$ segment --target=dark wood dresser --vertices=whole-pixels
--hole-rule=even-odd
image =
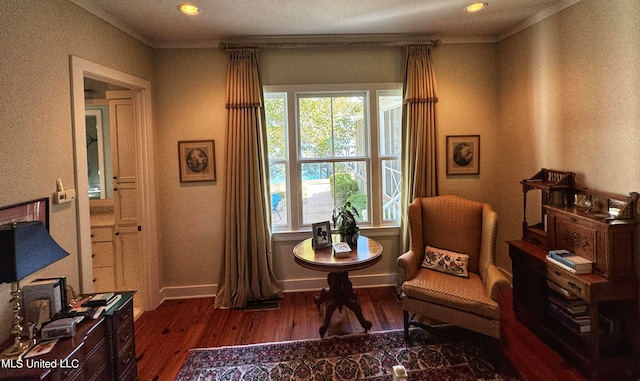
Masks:
[[[137,369],[136,365],[133,317],[133,298],[134,292],[122,292],[122,298],[110,312],[101,316],[97,319],[86,319],[77,325],[76,333],[73,337],[60,339],[50,353],[18,361],[0,360],[0,380],[86,381],[137,380]]]
[[[640,194],[633,192],[628,196],[618,195],[590,190],[576,186],[573,173],[543,169],[532,178],[523,180],[523,204],[524,214],[522,239],[508,241],[509,255],[512,261],[513,289],[513,307],[517,318],[525,325],[585,373],[591,379],[635,379],[639,371],[640,338],[635,246],[637,225],[636,206]],[[570,267],[562,267],[547,260],[548,251],[561,248],[592,262],[592,271],[581,274]],[[541,190],[541,223],[531,224],[527,221],[527,192]]]

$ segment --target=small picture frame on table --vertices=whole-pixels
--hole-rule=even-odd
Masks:
[[[480,135],[450,135],[446,137],[446,175],[456,175],[479,174],[480,156]]]
[[[180,182],[216,181],[215,161],[214,140],[201,140],[199,141],[178,141],[179,160]]]
[[[313,236],[312,241],[312,248],[315,249],[327,247],[332,246],[331,227],[330,221],[322,221],[324,222],[314,223],[312,225]]]

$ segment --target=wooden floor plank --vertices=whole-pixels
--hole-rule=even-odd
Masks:
[[[174,380],[186,357],[189,349],[319,338],[318,330],[323,321],[324,315],[312,301],[317,292],[296,292],[285,294],[278,310],[245,312],[231,309],[213,309],[213,298],[201,298],[165,301],[154,311],[145,312],[136,322],[136,348],[140,381],[155,381]],[[501,301],[501,311],[502,337],[499,345],[527,381],[586,381],[583,377],[560,356],[543,343],[516,319],[513,313],[511,296],[508,292]],[[402,307],[392,286],[375,288],[358,289],[358,296],[365,318],[372,322],[371,332],[403,328]],[[354,315],[349,309],[343,309],[342,313],[335,312],[326,336],[365,332]]]

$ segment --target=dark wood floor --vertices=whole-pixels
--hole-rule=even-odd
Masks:
[[[318,329],[322,322],[322,317],[313,301],[314,292],[286,293],[279,310],[248,312],[237,310],[217,310],[213,308],[213,299],[205,298],[165,301],[155,311],[145,312],[135,323],[139,379],[143,381],[156,380],[173,380],[185,359],[189,349],[199,348],[318,338]],[[585,381],[583,377],[558,355],[541,342],[513,316],[511,294],[504,296],[502,303],[502,328],[501,347],[526,380],[563,381]],[[392,287],[358,289],[359,298],[364,316],[373,323],[372,331],[379,331],[402,328],[402,308]],[[326,336],[364,332],[351,310],[345,310],[341,313],[335,313]]]

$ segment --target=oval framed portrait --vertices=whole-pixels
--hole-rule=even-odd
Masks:
[[[214,140],[200,140],[196,141],[178,141],[179,160],[180,182],[216,181]]]
[[[456,175],[479,174],[480,154],[480,135],[450,135],[446,137],[446,167],[447,175]]]

